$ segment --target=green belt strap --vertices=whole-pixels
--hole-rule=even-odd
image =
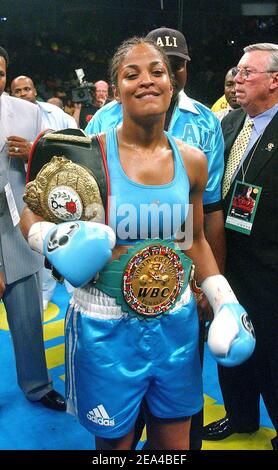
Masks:
[[[180,293],[175,301],[178,301],[185,290],[189,282],[192,264],[192,260],[185,255],[182,251],[176,248],[174,242],[170,241],[164,241],[157,239],[148,239],[143,242],[136,243],[133,247],[129,248],[126,254],[121,255],[119,260],[114,260],[105,267],[99,274],[99,276],[95,284],[96,287],[107,295],[116,299],[116,303],[121,306],[122,310],[134,316],[141,318],[143,317],[139,314],[128,305],[123,295],[123,274],[130,259],[140,251],[150,245],[163,245],[172,248],[178,255],[182,264],[184,272],[184,281]]]

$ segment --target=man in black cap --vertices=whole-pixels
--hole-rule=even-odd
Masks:
[[[225,248],[223,213],[221,207],[221,183],[224,165],[224,145],[220,122],[212,112],[204,105],[188,97],[184,91],[187,79],[187,63],[191,60],[188,51],[187,43],[183,34],[179,31],[163,27],[150,32],[146,37],[152,40],[164,49],[170,61],[175,80],[175,91],[166,117],[165,128],[169,133],[185,142],[201,149],[207,156],[209,176],[203,199],[205,218],[205,232],[207,240],[210,244],[221,271],[223,271]],[[117,101],[112,101],[98,111],[85,129],[86,134],[99,133],[116,126],[122,121],[122,107]],[[203,415],[200,413],[192,419],[190,442],[190,449],[200,449],[203,421]],[[206,318],[200,311],[200,348],[201,358],[203,355],[205,322]]]
[[[148,33],[146,37],[153,40],[161,47],[163,47],[167,55],[174,55],[183,59],[189,61],[191,60],[188,52],[188,47],[184,35],[180,32],[176,30],[168,28],[162,27],[152,31]]]

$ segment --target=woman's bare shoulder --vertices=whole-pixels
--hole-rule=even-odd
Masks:
[[[205,154],[199,149],[188,144],[187,144],[181,140],[175,138],[176,143],[178,147],[184,163],[187,169],[192,165],[197,168],[205,168],[207,165],[207,160]]]

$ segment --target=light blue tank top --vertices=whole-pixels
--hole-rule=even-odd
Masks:
[[[174,164],[174,176],[171,182],[163,185],[143,185],[132,180],[125,174],[120,161],[118,149],[117,134],[117,128],[112,128],[107,131],[106,136],[107,160],[111,189],[109,201],[109,224],[116,233],[117,244],[132,244],[138,241],[150,238],[173,239],[177,231],[186,219],[188,211],[190,185],[187,173],[181,156],[178,148],[172,136],[165,132],[173,152]],[[159,167],[156,171],[160,171]]]

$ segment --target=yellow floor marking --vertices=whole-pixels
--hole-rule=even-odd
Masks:
[[[272,446],[270,441],[276,434],[274,430],[266,427],[261,427],[256,433],[248,434],[234,434],[227,438],[221,441],[203,441],[202,449],[205,450],[271,450]],[[217,404],[215,400],[205,394],[205,424],[222,418],[225,414],[224,406]]]
[[[64,336],[64,318],[60,320],[54,321],[48,324],[44,324],[43,329],[44,337],[44,341],[47,341],[53,339],[53,338],[62,337]]]
[[[64,344],[61,344],[56,346],[52,347],[46,349],[46,358],[48,370],[58,366],[63,365],[64,365],[64,355],[65,351]]]
[[[44,337],[44,341],[51,340],[51,339],[64,336],[64,319],[53,321],[53,319],[59,314],[60,308],[55,304],[49,302],[48,308],[44,312],[44,322],[50,322],[48,323],[44,323],[43,328]],[[47,365],[49,369],[62,365],[64,365],[64,353],[65,349],[63,340],[63,343],[53,347],[47,348],[45,349],[46,355]],[[6,315],[6,311],[3,303],[1,301],[0,306],[0,329],[8,331],[9,330]]]
[[[55,304],[51,303],[49,303],[48,307],[44,312],[44,322],[47,322],[54,319],[59,313],[60,311],[59,307]],[[5,307],[3,302],[0,302],[0,329],[3,330],[8,331],[9,329],[7,320]]]
[[[44,311],[44,322],[47,322],[54,319],[59,313],[60,311],[59,307],[55,304],[49,301],[48,306]]]
[[[3,330],[8,331],[9,329],[6,316],[6,312],[5,307],[2,301],[0,304],[0,329]]]

